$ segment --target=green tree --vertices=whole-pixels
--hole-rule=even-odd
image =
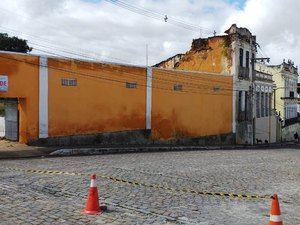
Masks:
[[[31,51],[33,49],[27,45],[27,40],[21,39],[17,37],[13,36],[14,37],[9,37],[7,33],[0,33],[0,50],[7,51],[19,52],[23,53],[27,53]]]

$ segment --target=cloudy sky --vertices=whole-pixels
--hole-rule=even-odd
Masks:
[[[256,36],[261,48],[258,52],[258,57],[271,57],[271,64],[280,64],[284,58],[294,60],[296,65],[300,65],[300,29],[297,23],[300,19],[300,0],[163,0],[0,0],[0,32],[27,39],[37,54],[52,54],[77,58],[91,58],[106,61],[146,65],[146,50],[148,45],[148,64],[152,65],[178,53],[184,53],[189,50],[193,38],[212,36],[214,31],[221,35],[231,24],[235,23],[240,27],[246,27]],[[166,14],[168,20],[164,20]]]

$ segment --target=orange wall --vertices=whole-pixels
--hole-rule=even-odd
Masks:
[[[126,130],[145,129],[145,106],[146,94],[145,90],[146,74],[146,69],[142,68],[126,66],[100,64],[98,63],[84,62],[56,59],[48,59],[49,75],[49,136],[55,136],[81,134]],[[77,86],[61,86],[61,78],[77,78]],[[137,89],[132,89],[126,88],[126,82],[137,82]]]
[[[230,75],[232,65],[231,56],[231,48],[228,47],[226,41],[226,37],[222,36],[218,37],[208,38],[208,44],[209,50],[203,50],[199,51],[191,50],[186,53],[184,57],[180,62],[178,67],[175,69],[193,71],[219,73]]]
[[[153,69],[153,86],[152,113],[152,134],[154,139],[165,139],[189,136],[205,136],[209,135],[230,133],[232,130],[232,77],[226,76],[217,76],[194,73],[194,74],[169,70]],[[174,84],[182,84],[183,91],[173,91]],[[219,91],[213,91],[213,86],[221,88]]]
[[[19,98],[19,123],[20,137],[19,141],[23,143],[27,142],[30,139],[34,139],[38,137],[38,107],[39,91],[38,87],[39,83],[39,68],[38,66],[39,62],[38,57],[22,55],[23,54],[12,54],[0,53],[0,74],[8,76],[8,93],[0,93],[0,98]]]
[[[145,129],[146,103],[146,68],[97,63],[48,58],[48,110],[49,120],[48,131],[49,137],[127,130]],[[188,136],[201,136],[230,133],[232,118],[232,80],[230,76],[214,75],[207,75],[196,73],[190,73],[182,71],[162,70],[153,68],[152,111],[152,133],[154,139],[165,139]],[[9,89],[8,93],[0,93],[0,98],[18,98],[20,115],[20,142],[26,142],[32,139],[38,139],[39,81],[39,62],[38,57],[22,55],[0,53],[0,75],[8,75]],[[61,78],[77,78],[77,86],[61,86]],[[137,82],[137,89],[126,88],[126,82]],[[183,91],[173,91],[174,84],[183,84]],[[213,88],[220,88],[215,92]]]

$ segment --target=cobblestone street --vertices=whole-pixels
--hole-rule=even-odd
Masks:
[[[152,187],[153,185],[181,190],[187,189],[196,191],[219,192],[239,194],[266,195],[278,194],[284,223],[288,225],[300,225],[300,151],[296,149],[279,149],[277,150],[225,150],[151,153],[101,155],[93,156],[7,160],[0,160],[0,223],[4,225],[27,224],[128,224],[188,224],[211,225],[219,224],[228,225],[249,225],[268,224],[271,199],[263,198],[243,198],[200,195],[193,193],[166,190]],[[106,205],[108,210],[97,216],[80,214],[85,206],[90,183],[90,173],[97,173],[97,182],[101,205]],[[136,182],[150,184],[150,186],[134,185],[102,177],[107,176]],[[69,172],[71,174],[42,174],[29,172],[24,170],[59,171]],[[8,168],[20,169],[24,171],[17,171]],[[70,172],[82,173],[74,175]]]

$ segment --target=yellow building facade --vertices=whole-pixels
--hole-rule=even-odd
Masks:
[[[283,120],[287,121],[294,118],[297,118],[297,106],[298,102],[297,93],[298,73],[298,69],[295,67],[293,62],[290,60],[287,62],[283,61],[283,63],[278,65],[274,65],[258,64],[257,66],[258,70],[266,72],[272,75],[274,80],[275,88],[275,98],[273,102],[273,106],[280,115]]]

